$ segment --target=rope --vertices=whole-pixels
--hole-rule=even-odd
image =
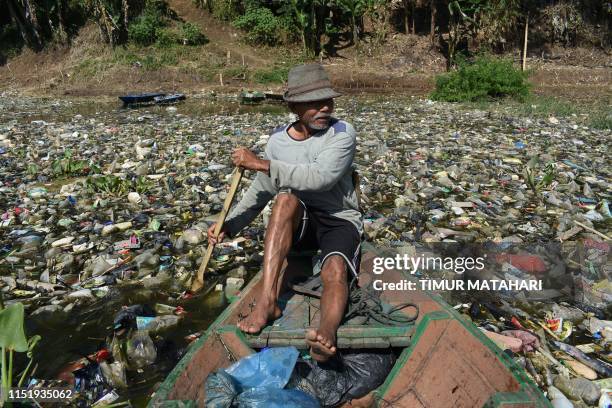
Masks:
[[[362,316],[366,318],[364,325],[372,320],[385,325],[398,326],[407,324],[417,320],[419,313],[419,309],[416,304],[408,302],[397,305],[385,311],[382,303],[380,299],[380,293],[369,286],[366,288],[361,288],[357,286],[357,279],[352,279],[348,303],[348,311],[344,319],[349,320],[355,317]],[[407,315],[396,313],[408,307],[416,309],[414,315]]]

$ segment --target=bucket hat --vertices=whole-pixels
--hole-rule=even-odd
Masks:
[[[318,64],[307,64],[294,67],[289,71],[288,78],[288,88],[283,97],[286,102],[310,102],[328,99],[341,96],[341,94],[333,90],[328,76],[322,65]]]

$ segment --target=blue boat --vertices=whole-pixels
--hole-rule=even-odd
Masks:
[[[137,104],[142,103],[153,102],[156,97],[161,97],[165,96],[165,93],[144,93],[140,94],[131,94],[123,96],[119,96],[119,99],[122,100],[125,105]]]
[[[159,96],[155,97],[154,100],[156,104],[167,104],[176,103],[180,101],[185,100],[186,98],[185,94],[170,94],[172,95]]]

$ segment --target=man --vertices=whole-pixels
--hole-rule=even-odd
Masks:
[[[323,258],[321,276],[323,285],[320,327],[307,332],[306,340],[310,347],[311,357],[323,362],[336,353],[336,333],[344,314],[348,296],[348,282],[358,273],[362,230],[362,221],[352,177],[352,166],[356,148],[356,132],[350,124],[333,118],[334,98],[341,95],[332,89],[328,76],[321,65],[310,64],[294,67],[288,74],[288,91],[283,95],[291,110],[298,118],[297,122],[275,129],[268,142],[263,160],[247,149],[238,149],[231,154],[234,165],[259,172],[243,198],[231,212],[219,237],[214,238],[214,224],[208,231],[208,241],[214,243],[223,239],[226,234],[233,236],[252,221],[274,196],[275,202],[265,235],[263,270],[263,289],[251,314],[237,324],[241,331],[254,334],[281,315],[277,302],[279,290],[279,277],[284,260],[291,248],[304,249],[313,246],[321,249]]]

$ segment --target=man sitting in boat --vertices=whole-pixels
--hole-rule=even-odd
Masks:
[[[282,266],[290,250],[320,249],[322,257],[321,279],[323,284],[320,327],[307,331],[306,338],[312,357],[320,362],[326,360],[336,353],[336,333],[344,314],[348,297],[348,282],[357,275],[360,261],[360,246],[363,226],[352,175],[352,166],[356,148],[356,132],[349,123],[333,118],[334,98],[341,95],[332,89],[328,76],[320,64],[309,64],[295,67],[288,74],[288,91],[283,95],[290,109],[299,120],[274,130],[266,146],[264,158],[260,158],[248,149],[236,149],[231,156],[234,164],[258,173],[242,199],[230,213],[220,235],[215,240],[213,224],[208,231],[209,242],[214,243],[223,239],[225,235],[233,236],[250,223],[274,197],[275,201],[265,235],[263,270],[263,289],[251,314],[238,323],[239,330],[253,334],[258,333],[270,322],[280,317],[281,311],[277,304],[280,289],[279,278]]]

